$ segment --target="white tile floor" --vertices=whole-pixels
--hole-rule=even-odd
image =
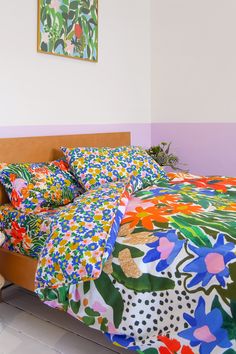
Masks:
[[[78,321],[69,316],[64,313],[51,309],[40,302],[38,298],[31,293],[19,288],[13,286],[4,290],[3,295],[3,301],[0,305],[0,354],[51,354],[55,353],[66,354],[112,354],[116,353],[123,354],[133,353],[116,347],[109,343],[100,332],[88,328]]]

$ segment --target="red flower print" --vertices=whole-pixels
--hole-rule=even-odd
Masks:
[[[181,349],[181,345],[179,341],[175,339],[171,339],[165,336],[157,336],[158,340],[162,342],[165,346],[166,347],[162,346],[159,349],[159,353],[162,354],[178,354],[176,353],[185,354],[194,354],[194,353],[190,347],[186,346],[183,346]]]
[[[11,201],[14,207],[19,207],[23,199],[16,191],[16,190],[13,189],[11,195]]]
[[[68,171],[68,165],[65,161],[59,160],[61,161],[54,161],[53,164],[58,167],[62,170],[64,171]]]
[[[75,24],[75,35],[79,40],[81,37],[82,33],[82,29],[80,25],[81,24]]]
[[[11,236],[15,239],[15,243],[18,243],[22,241],[24,236],[26,235],[26,229],[24,227],[20,227],[20,225],[15,221],[13,221],[11,225],[12,226],[11,229]]]

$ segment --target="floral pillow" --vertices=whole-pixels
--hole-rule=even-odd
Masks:
[[[85,189],[89,189],[92,187],[96,187],[102,184],[133,176],[140,177],[145,183],[145,180],[153,180],[163,178],[168,179],[167,175],[161,167],[147,154],[145,150],[140,147],[130,146],[129,147],[123,146],[124,147],[112,148],[89,148],[85,147],[71,148],[67,148],[63,147],[61,148],[66,157],[66,159],[74,175],[85,188]]]
[[[7,193],[12,204],[15,208],[24,212],[38,212],[63,205],[66,205],[83,192],[83,189],[78,184],[73,176],[69,171],[69,167],[66,161],[59,160],[47,163],[24,163],[14,164],[0,163],[0,181],[3,185]]]

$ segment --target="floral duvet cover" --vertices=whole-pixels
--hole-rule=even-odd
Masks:
[[[133,180],[128,185],[124,182],[113,183],[86,193],[56,215],[51,225],[51,231],[43,248],[39,261],[36,292],[47,305],[63,310],[89,326],[102,331],[116,345],[144,354],[199,353],[232,354],[236,352],[236,179],[220,177],[207,178],[188,175],[173,175],[170,181],[160,181],[150,186],[141,186],[139,182]]]

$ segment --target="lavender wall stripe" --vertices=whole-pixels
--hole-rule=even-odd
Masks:
[[[101,133],[110,132],[123,132],[127,131],[131,132],[132,142],[133,145],[140,145],[144,147],[149,147],[151,144],[151,125],[146,123],[142,124],[99,124],[63,125],[59,125],[57,126],[53,125],[21,126],[10,126],[0,127],[0,138],[20,137],[33,136],[47,136],[54,135],[77,134]]]
[[[151,139],[153,145],[158,143],[161,141],[171,141],[173,151],[180,157],[181,161],[187,163],[191,173],[206,175],[217,175],[236,176],[236,123],[158,123],[152,124]]]

